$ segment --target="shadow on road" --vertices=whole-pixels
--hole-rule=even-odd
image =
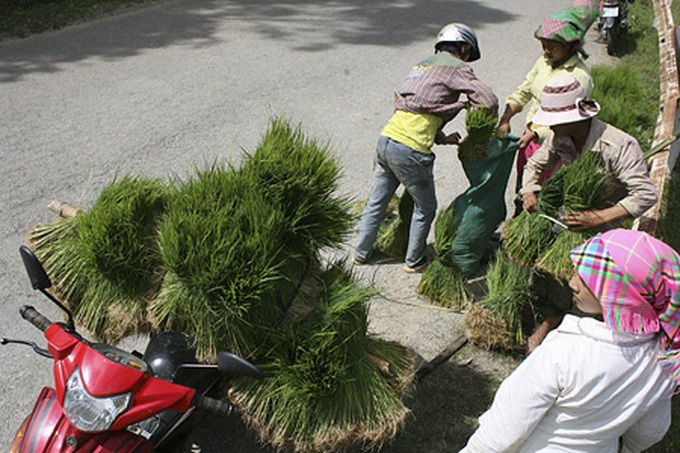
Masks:
[[[401,4],[393,2],[367,2],[363,0],[350,0],[327,2],[312,0],[283,1],[263,0],[222,1],[217,0],[184,0],[163,3],[130,13],[80,26],[76,26],[60,32],[0,43],[0,83],[14,82],[31,73],[49,73],[59,71],[62,64],[83,61],[92,58],[115,60],[139,54],[146,50],[174,46],[192,46],[197,48],[220,45],[225,42],[241,40],[240,46],[262,49],[263,43],[253,47],[252,37],[281,46],[282,42],[289,50],[305,52],[319,52],[345,45],[404,46],[425,36],[434,36],[444,23],[454,21],[466,22],[476,29],[482,29],[486,23],[500,23],[512,20],[515,16],[499,9],[488,7],[478,2],[469,0],[418,0]]]

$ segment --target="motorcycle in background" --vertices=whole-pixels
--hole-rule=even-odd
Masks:
[[[208,392],[216,387],[224,374],[262,378],[262,372],[247,360],[227,352],[219,352],[216,365],[197,363],[191,339],[181,333],[163,332],[152,335],[143,355],[135,350],[131,353],[106,344],[89,342],[75,331],[72,313],[46,290],[52,285],[43,267],[29,248],[22,245],[20,252],[33,288],[39,290],[67,314],[67,321],[54,323],[30,306],[21,306],[20,315],[43,332],[48,344],[47,350],[27,341],[2,339],[0,344],[18,343],[31,346],[36,353],[54,360],[54,388],[43,388],[33,409],[20,426],[9,453],[74,452],[186,452],[189,433],[200,415],[214,414],[229,415],[236,413],[238,409],[229,402],[207,396]]]
[[[602,15],[598,24],[601,39],[606,43],[608,55],[616,55],[620,39],[628,31],[629,25],[627,18],[628,10],[628,5],[634,3],[634,0],[604,0],[603,6]]]

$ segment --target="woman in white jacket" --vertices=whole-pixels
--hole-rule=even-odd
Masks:
[[[500,386],[491,408],[480,417],[480,425],[462,452],[639,452],[662,440],[670,425],[671,413],[670,399],[680,382],[680,256],[664,243],[645,233],[622,229],[616,229],[597,235],[570,253],[575,272],[570,282],[577,308],[593,317],[566,316],[559,327],[550,333],[545,340]]]

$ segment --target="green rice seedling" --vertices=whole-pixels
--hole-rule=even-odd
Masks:
[[[487,156],[486,151],[480,153],[479,146],[487,145],[496,133],[496,127],[498,120],[498,116],[483,108],[468,108],[466,115],[466,127],[467,135],[458,146],[458,155],[461,160],[476,160],[481,159]]]
[[[342,168],[338,159],[333,156],[328,145],[305,136],[300,127],[293,127],[283,118],[276,118],[270,122],[268,129],[254,153],[247,156],[242,171],[255,185],[254,189],[260,191],[265,199],[280,211],[289,224],[285,231],[284,244],[294,253],[309,256],[319,253],[323,248],[340,246],[350,234],[354,219],[349,198],[337,194],[338,185]]]
[[[381,231],[380,231],[375,244],[375,248],[382,253],[390,257],[401,258],[405,256],[408,244],[410,225],[413,212],[413,199],[405,189],[402,195],[398,200],[397,211],[397,217],[391,222]]]
[[[434,228],[434,249],[437,256],[446,256],[451,249],[452,243],[455,237],[457,228],[459,221],[454,212],[454,203],[452,202],[447,208],[439,212],[435,221]]]
[[[538,211],[554,218],[558,218],[560,210],[564,204],[564,184],[565,176],[568,170],[568,166],[561,166],[558,170],[553,173],[544,184],[541,189],[538,196]]]
[[[288,265],[299,272],[305,268],[304,261],[299,256],[284,254],[284,239],[289,231],[290,225],[283,212],[268,201],[262,191],[256,190],[252,177],[227,166],[214,165],[181,184],[167,216],[160,229],[159,240],[164,266],[168,270],[161,289],[150,310],[154,323],[162,328],[182,331],[195,336],[199,356],[206,360],[214,357],[218,350],[227,349],[249,357],[261,343],[263,331],[274,323],[281,314],[277,308],[277,290],[285,279],[280,269]]]
[[[352,281],[350,274],[338,265],[333,265],[323,275],[325,289],[317,309],[298,324],[291,324],[279,330],[264,359],[266,363],[261,365],[267,377],[261,382],[235,380],[230,396],[239,406],[246,421],[259,435],[262,440],[272,444],[277,449],[301,452],[340,451],[357,444],[379,445],[396,434],[397,429],[402,425],[408,412],[401,399],[407,382],[413,375],[413,359],[401,346],[376,339],[367,334],[368,320],[367,300],[375,293],[372,289],[362,288]],[[376,366],[376,359],[389,365],[385,368]]]
[[[78,228],[79,216],[70,218],[59,219],[47,224],[35,226],[29,234],[29,244],[47,272],[53,284],[53,290],[57,292],[59,299],[73,310],[82,296],[82,290],[86,285],[83,260],[79,258],[79,241]]]
[[[488,292],[487,296],[478,303],[503,321],[516,345],[521,345],[525,339],[525,331],[535,326],[535,318],[529,292],[529,285],[530,269],[515,262],[502,253],[498,253],[489,267],[486,277]],[[528,319],[531,325],[527,325]]]
[[[573,267],[568,253],[574,248],[580,245],[587,239],[593,235],[586,232],[565,230],[558,234],[555,240],[550,246],[539,258],[536,263],[536,267],[552,275],[561,280],[568,281],[571,276]]]
[[[563,179],[563,193],[564,195],[563,204],[567,212],[580,211],[592,209],[596,208],[595,203],[601,192],[606,176],[601,154],[597,152],[583,152],[576,160],[566,167],[565,173]]]
[[[531,267],[540,255],[554,240],[553,223],[549,220],[534,212],[529,213],[524,211],[518,216],[513,218],[507,222],[503,231],[503,249],[507,254],[511,258],[524,266]]]
[[[472,294],[465,278],[457,265],[450,263],[445,257],[434,260],[422,274],[417,291],[422,295],[431,301],[446,308],[461,309],[465,307],[472,299]]]
[[[128,335],[143,333],[149,329],[146,320],[146,305],[157,289],[160,281],[160,256],[156,239],[156,233],[159,220],[165,212],[171,193],[171,188],[160,180],[141,177],[124,176],[105,187],[91,209],[69,221],[61,221],[61,226],[73,225],[73,229],[61,232],[62,237],[58,238],[53,234],[35,238],[35,245],[39,256],[44,258],[46,266],[54,273],[59,291],[66,297],[77,321],[95,337],[108,342],[115,342]]]
[[[80,216],[78,224],[79,250],[87,278],[86,286],[74,314],[81,324],[99,338],[109,341],[121,340],[126,335],[143,333],[149,329],[146,320],[147,301],[156,293],[160,280],[160,256],[157,240],[157,231],[160,220],[165,213],[172,193],[170,187],[159,179],[125,176],[119,180],[115,180],[104,189],[91,209]]]
[[[561,209],[567,212],[581,211],[599,208],[597,201],[606,177],[601,154],[596,152],[585,152],[567,167],[561,168],[558,172],[562,182],[563,202]],[[569,251],[593,235],[596,231],[575,231],[561,230],[552,243],[540,256],[537,260],[536,266],[562,280],[568,280],[571,273],[571,263],[569,257]]]

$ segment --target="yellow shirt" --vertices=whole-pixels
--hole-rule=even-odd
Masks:
[[[401,110],[396,110],[394,114],[382,131],[381,135],[407,146],[417,151],[428,154],[432,152],[431,148],[434,143],[437,132],[443,124],[443,119],[435,115],[427,114],[417,114],[408,112]]]
[[[550,63],[543,55],[538,59],[522,84],[507,98],[506,103],[522,108],[531,101],[531,104],[526,114],[526,128],[538,133],[538,140],[540,144],[546,139],[550,132],[548,127],[534,125],[531,120],[540,107],[541,94],[545,85],[554,78],[565,75],[571,75],[577,79],[585,90],[586,96],[590,96],[593,88],[593,82],[590,73],[590,66],[576,53],[560,66],[553,69]]]

